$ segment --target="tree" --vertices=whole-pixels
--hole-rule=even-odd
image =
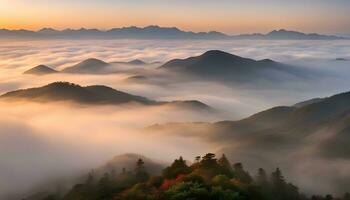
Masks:
[[[280,191],[284,189],[286,185],[286,183],[281,171],[279,168],[275,168],[277,169],[271,174],[271,180],[272,186],[275,190],[279,190]]]
[[[177,177],[178,175],[183,174],[188,174],[192,171],[190,167],[188,166],[187,165],[185,160],[181,157],[179,159],[175,159],[173,163],[168,167],[163,170],[163,176],[168,179],[172,179]]]
[[[149,179],[149,175],[145,168],[144,164],[145,164],[143,160],[141,159],[139,159],[136,164],[135,171],[135,176],[137,181],[140,182],[144,182],[148,180]]]
[[[111,178],[109,173],[105,173],[103,177],[99,180],[97,187],[98,197],[100,199],[108,199],[112,197],[113,193],[113,182]]]
[[[271,179],[272,195],[274,195],[276,199],[287,200],[294,200],[299,199],[302,197],[300,195],[297,187],[290,183],[287,183],[280,169],[278,167],[271,175]]]
[[[200,162],[201,156],[196,156],[195,158],[195,162],[198,163]]]
[[[202,167],[206,168],[210,168],[217,165],[218,163],[217,164],[217,159],[215,159],[215,154],[211,153],[207,153],[206,155],[202,157],[202,159],[200,163]]]
[[[252,181],[252,179],[249,173],[244,170],[242,163],[235,163],[233,169],[234,167],[234,177],[240,181],[241,182],[246,184],[250,184]]]
[[[230,162],[229,161],[225,155],[224,153],[218,160],[218,164],[220,165],[222,169],[222,173],[231,178],[232,178],[233,174],[233,169]]]
[[[263,168],[259,168],[258,171],[258,173],[256,179],[256,184],[259,186],[264,186],[264,187],[268,185],[268,180],[266,172]]]

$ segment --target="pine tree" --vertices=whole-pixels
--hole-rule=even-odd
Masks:
[[[224,154],[218,159],[218,163],[220,167],[221,166],[223,174],[224,174],[229,177],[232,177],[233,175],[233,169],[231,165],[231,164],[227,158],[225,154]]]
[[[277,190],[279,190],[283,189],[286,185],[286,183],[281,171],[278,167],[271,175],[271,182],[273,187]]]
[[[175,159],[173,163],[168,167],[163,170],[163,176],[168,179],[172,179],[177,177],[178,175],[183,174],[187,174],[191,172],[191,168],[188,166],[187,165],[185,160],[181,157],[179,159]]]
[[[202,167],[206,168],[210,168],[217,165],[217,159],[215,158],[215,154],[211,153],[207,153],[206,155],[202,157],[202,159],[200,163]]]
[[[258,171],[258,173],[256,179],[256,184],[260,186],[266,187],[268,184],[268,180],[266,172],[263,168],[259,168]]]
[[[233,167],[234,169],[234,177],[243,183],[250,184],[252,181],[252,179],[249,173],[244,170],[242,163],[236,163],[236,165],[235,163]]]
[[[149,176],[149,175],[146,170],[144,164],[145,164],[143,160],[141,159],[139,159],[136,164],[135,171],[135,176],[137,180],[137,181],[142,182],[144,182],[148,180]]]

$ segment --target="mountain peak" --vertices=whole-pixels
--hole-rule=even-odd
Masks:
[[[138,59],[136,59],[129,61],[128,64],[137,65],[142,65],[147,64],[143,61]]]
[[[34,88],[24,89],[13,91],[0,95],[0,99],[9,100],[21,100],[39,102],[53,102],[64,101],[73,102],[81,104],[104,105],[118,105],[128,103],[137,103],[143,105],[157,106],[158,105],[166,105],[175,106],[182,109],[193,109],[207,111],[211,111],[211,107],[199,101],[191,100],[193,101],[176,101],[172,102],[160,101],[156,101],[140,96],[130,94],[125,92],[119,91],[110,87],[102,85],[82,86],[73,83],[67,82],[54,82],[47,85],[40,87]]]
[[[210,50],[206,52],[201,55],[201,57],[217,57],[221,56],[219,57],[224,56],[228,57],[237,56],[232,54],[231,54],[227,52],[219,50]]]
[[[73,66],[65,68],[63,71],[65,72],[72,73],[94,73],[102,71],[100,70],[102,69],[110,65],[110,64],[98,59],[94,58],[89,58]]]
[[[99,59],[95,58],[89,58],[85,60],[80,63],[84,63],[99,64],[109,64]]]
[[[26,74],[41,75],[50,74],[56,73],[59,72],[45,65],[39,65],[35,67],[28,70],[23,73],[24,74]]]

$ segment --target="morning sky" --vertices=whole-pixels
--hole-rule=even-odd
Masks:
[[[175,26],[185,30],[200,31],[206,31],[215,30],[227,33],[267,32],[273,29],[285,28],[307,32],[334,33],[350,33],[350,0],[0,0],[0,28],[15,29],[29,29],[36,30],[45,27],[50,27],[58,29],[71,28],[94,28],[107,29],[112,27],[157,25],[164,26]]]

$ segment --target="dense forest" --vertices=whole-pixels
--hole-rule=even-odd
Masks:
[[[157,176],[150,174],[145,167],[145,163],[142,159],[138,159],[135,163],[134,169],[124,169],[120,172],[111,171],[100,177],[93,171],[88,174],[84,183],[75,185],[70,191],[63,196],[55,195],[48,196],[41,200],[350,200],[350,192],[341,197],[334,197],[330,195],[323,196],[319,195],[308,196],[304,195],[299,191],[298,187],[287,181],[283,175],[281,169],[277,168],[269,175],[264,169],[260,168],[254,176],[244,169],[243,165],[240,163],[231,164],[224,154],[218,160],[214,154],[210,153],[205,155],[196,157],[194,162],[190,165],[181,157],[177,159],[169,166],[162,170],[162,174]]]

